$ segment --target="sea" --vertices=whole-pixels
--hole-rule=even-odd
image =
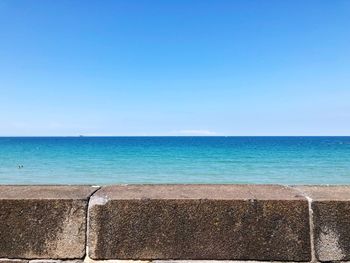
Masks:
[[[350,137],[0,137],[0,184],[81,184],[98,185],[121,184],[265,184],[350,184]]]

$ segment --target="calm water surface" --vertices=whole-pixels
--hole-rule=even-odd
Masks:
[[[27,137],[13,137],[9,138],[1,137],[0,142],[0,184],[104,184],[127,183],[268,183],[295,184],[350,184],[350,137],[37,137],[33,138]]]

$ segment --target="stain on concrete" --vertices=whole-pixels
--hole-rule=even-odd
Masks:
[[[318,250],[318,256],[324,260],[334,261],[343,260],[345,253],[343,252],[341,247],[339,243],[339,234],[338,234],[334,231],[326,226],[322,226],[320,231],[319,236],[318,236],[316,245],[319,249]]]

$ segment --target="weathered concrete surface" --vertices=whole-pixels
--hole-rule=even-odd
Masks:
[[[59,260],[47,259],[44,259],[40,260],[30,260],[29,263],[82,263],[85,261],[83,260]]]
[[[0,263],[82,263],[85,261],[83,260],[63,260],[45,259],[28,260],[22,259],[0,259]]]
[[[280,186],[225,185],[131,185],[129,186],[115,186],[103,187],[92,197],[89,207],[89,253],[91,258],[96,259],[168,259],[263,260],[310,261],[310,239],[308,205],[307,201],[294,190]]]
[[[30,260],[29,263],[82,263],[85,261],[83,260],[57,260],[47,259],[44,259],[40,260]]]
[[[5,258],[39,259],[43,258],[60,259],[66,259],[81,258],[85,255],[86,237],[86,219],[88,200],[89,196],[97,189],[89,186],[0,186],[0,257]]]
[[[26,263],[30,262],[28,260],[16,259],[0,259],[0,263]]]
[[[268,263],[265,261],[251,261],[247,260],[243,261],[231,260],[153,260],[152,263]],[[268,262],[279,263],[287,263],[289,262],[281,261],[270,261]],[[292,263],[294,262],[290,262],[288,263]]]
[[[319,261],[346,261],[350,260],[350,186],[301,186],[297,188],[312,199],[313,220],[314,232],[314,240],[316,256]]]
[[[94,260],[90,258],[86,257],[88,258],[85,258],[84,263],[148,263],[153,262],[155,261],[141,260]]]

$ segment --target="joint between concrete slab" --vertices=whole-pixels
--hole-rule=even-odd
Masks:
[[[88,197],[86,213],[86,223],[85,240],[85,254],[83,258],[85,262],[85,260],[88,256],[89,251],[88,250],[88,244],[89,226],[89,221],[90,215],[89,211],[91,202],[91,200],[97,191],[98,192],[101,188],[101,186],[93,185],[95,186],[91,186],[96,188],[96,190],[91,193]]]
[[[314,233],[314,228],[315,230],[313,219],[313,213],[312,202],[313,202],[312,198],[303,191],[300,189],[296,187],[286,186],[287,187],[292,188],[299,192],[303,197],[305,197],[308,202],[309,220],[310,236],[311,262],[318,262],[316,258],[315,248]]]

